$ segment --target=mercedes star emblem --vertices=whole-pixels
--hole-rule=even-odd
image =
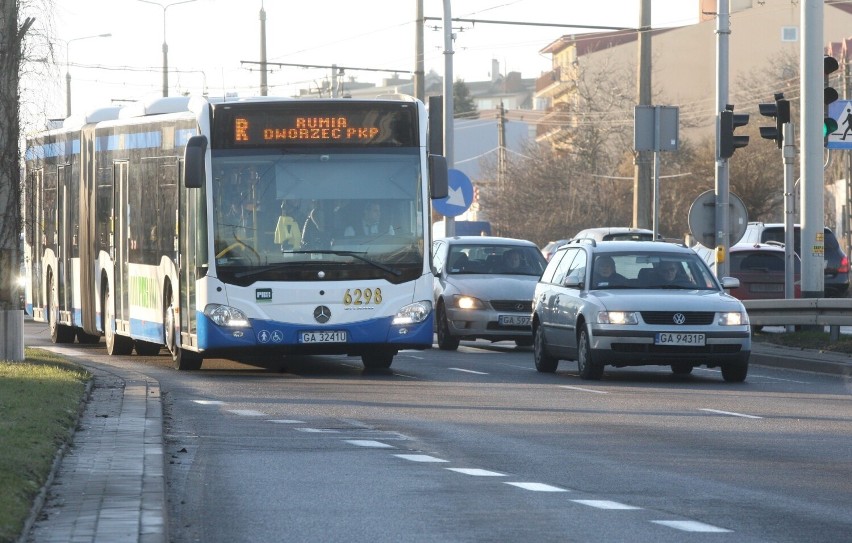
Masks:
[[[313,315],[317,322],[323,324],[329,321],[331,316],[331,310],[326,306],[320,305],[315,308]]]

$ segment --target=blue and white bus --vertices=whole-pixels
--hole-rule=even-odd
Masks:
[[[431,198],[447,197],[447,161],[427,150],[427,113],[421,101],[400,96],[376,100],[278,99],[213,100],[204,98],[172,97],[97,111],[81,119],[68,118],[64,127],[28,138],[26,151],[25,216],[25,261],[28,269],[27,310],[36,321],[48,322],[53,342],[97,343],[103,335],[109,355],[154,355],[165,346],[179,370],[200,369],[204,357],[261,360],[292,354],[342,354],[361,356],[365,368],[388,368],[398,350],[431,348],[433,331],[432,280],[429,251]],[[362,220],[378,206],[381,223],[367,230]]]

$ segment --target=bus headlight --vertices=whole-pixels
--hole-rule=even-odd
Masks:
[[[420,301],[405,306],[398,311],[394,317],[392,323],[394,325],[404,325],[420,323],[427,319],[432,310],[432,303],[429,301]]]
[[[242,311],[236,308],[230,306],[215,304],[210,304],[204,308],[204,314],[212,320],[217,325],[222,327],[237,328],[248,328],[250,325],[247,315]]]

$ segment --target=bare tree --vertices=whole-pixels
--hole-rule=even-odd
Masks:
[[[6,311],[20,309],[15,280],[19,274],[19,238],[21,231],[21,184],[20,169],[19,74],[23,39],[34,20],[30,17],[19,23],[18,16],[18,4],[16,0],[3,0],[0,4],[0,277],[4,278],[0,284],[0,310]]]

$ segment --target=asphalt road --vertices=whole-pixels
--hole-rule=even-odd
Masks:
[[[356,357],[308,357],[287,359],[272,370],[225,361],[206,361],[201,371],[185,373],[170,369],[168,357],[122,357],[120,362],[159,380],[163,401],[170,542],[265,541],[429,542],[460,541],[622,541],[641,542],[726,541],[747,542],[844,541],[852,535],[852,386],[846,377],[753,366],[745,384],[725,384],[717,370],[696,369],[691,376],[676,377],[665,367],[609,369],[598,383],[578,379],[575,362],[561,362],[555,375],[535,372],[530,350],[480,342],[463,344],[458,352],[402,352],[389,372],[365,373]],[[102,346],[88,351],[100,362],[109,361]]]
[[[146,362],[164,392],[172,541],[294,540],[359,541],[701,541],[711,535],[731,541],[840,541],[852,534],[852,408],[847,381],[834,377],[753,367],[745,385],[724,384],[718,371],[697,369],[689,378],[674,377],[666,367],[610,370],[602,382],[580,381],[574,363],[562,362],[555,376],[535,373],[530,350],[463,346],[459,352],[403,352],[390,372],[365,374],[358,359],[327,357],[293,359],[276,372],[221,361],[193,375],[174,372],[163,356]]]

